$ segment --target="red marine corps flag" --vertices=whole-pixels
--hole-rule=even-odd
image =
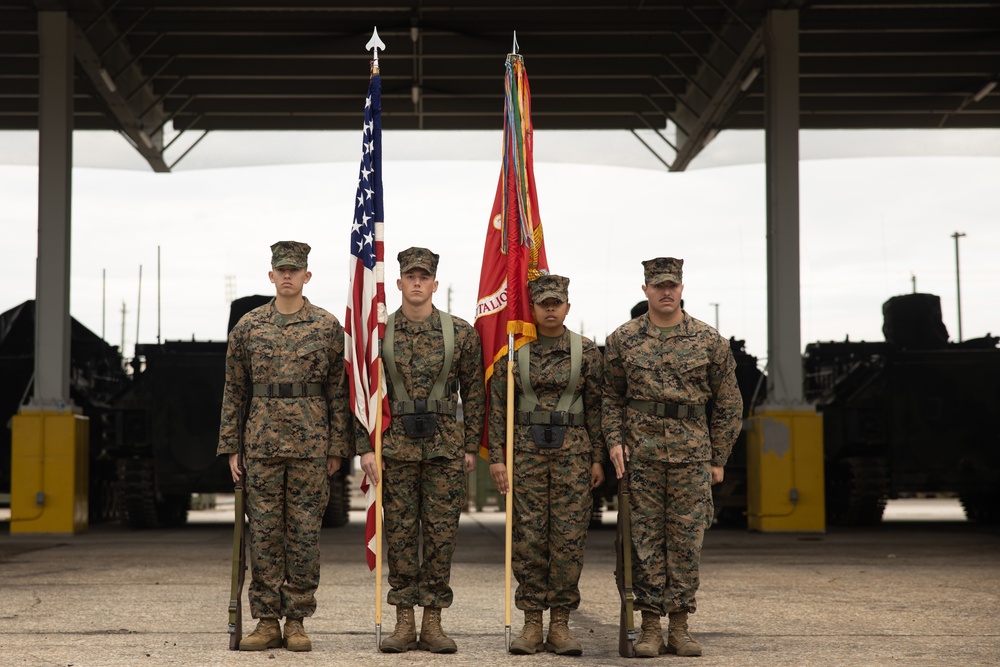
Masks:
[[[537,338],[528,295],[528,281],[548,272],[533,172],[533,131],[530,112],[530,89],[522,58],[518,53],[515,33],[513,53],[508,54],[506,64],[502,169],[487,231],[475,322],[482,344],[486,382],[487,414],[490,400],[489,385],[496,361],[507,355],[506,440],[505,463],[509,490],[506,495],[505,580],[505,637],[508,651],[511,643],[511,596],[512,552],[513,450],[514,384],[512,374],[514,350]],[[482,453],[485,457],[488,429],[484,429]]]
[[[527,282],[548,271],[533,171],[533,131],[530,113],[530,90],[522,56],[516,53],[516,37],[514,53],[508,55],[506,66],[502,168],[487,230],[475,322],[482,344],[487,387],[492,376],[494,363],[508,354],[511,339],[515,349],[537,337],[527,289]],[[486,456],[485,430],[481,455]],[[487,390],[487,409],[490,394]]]

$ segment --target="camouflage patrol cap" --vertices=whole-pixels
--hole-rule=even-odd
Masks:
[[[670,257],[662,257],[643,261],[645,284],[649,286],[670,282],[678,284],[683,284],[682,275],[683,259],[678,259]]]
[[[272,256],[271,265],[273,269],[280,266],[292,266],[298,268],[306,268],[308,255],[311,249],[308,244],[294,241],[279,241],[271,246]]]
[[[538,304],[548,299],[555,299],[562,303],[568,302],[568,287],[570,279],[562,276],[554,275],[542,275],[535,279],[528,282],[528,286],[531,299],[533,303]]]
[[[397,258],[400,265],[400,274],[405,273],[415,268],[422,268],[432,275],[436,275],[436,271],[439,259],[438,255],[425,248],[416,247],[412,247],[398,253]]]

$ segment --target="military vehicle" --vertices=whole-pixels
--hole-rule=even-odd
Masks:
[[[90,419],[90,455],[89,522],[96,523],[115,517],[117,512],[116,473],[115,462],[100,445],[102,417],[109,410],[113,398],[127,385],[128,379],[117,347],[111,346],[76,320],[71,318],[70,365],[70,398]],[[30,300],[0,314],[0,396],[0,495],[10,494],[11,486],[11,420],[31,394],[34,368],[35,301]]]
[[[942,320],[939,297],[929,294],[911,294],[890,298],[883,306],[885,342],[821,342],[808,344],[804,358],[805,396],[823,414],[827,522],[834,525],[871,525],[880,521],[887,499],[927,493],[958,495],[970,520],[991,523],[1000,523],[1000,434],[995,425],[1000,404],[1000,338],[989,335],[957,343],[950,342]]]
[[[952,344],[941,318],[940,298],[929,294],[911,294],[890,298],[883,306],[883,342],[850,341],[809,343],[804,354],[804,396],[823,415],[826,520],[828,525],[873,525],[880,522],[888,499],[933,494],[958,496],[970,521],[1000,523],[1000,434],[994,426],[1000,401],[1000,337],[989,336]],[[746,525],[746,445],[744,432],[739,439],[726,468],[724,483],[713,488],[719,524]],[[733,352],[737,359],[737,377],[744,400],[745,416],[764,399],[763,374],[752,370],[755,359],[738,350],[734,340]]]
[[[717,522],[722,525],[737,527],[745,526],[747,522],[746,512],[748,500],[747,491],[747,434],[744,426],[738,437],[726,466],[723,482],[712,487],[715,513]],[[736,362],[736,376],[743,403],[743,417],[745,421],[752,413],[753,408],[761,403],[766,396],[766,377],[759,367],[759,359],[746,351],[744,340],[730,338],[730,346]]]
[[[74,328],[74,351],[86,341],[87,355],[74,356],[73,399],[91,419],[91,518],[97,520],[116,517],[129,527],[140,528],[175,526],[185,523],[192,494],[231,493],[233,485],[225,457],[216,456],[225,373],[226,341],[179,341],[136,345],[131,377],[122,372],[122,360],[116,349],[82,327]],[[325,527],[342,526],[348,522],[351,465],[349,461],[331,479],[330,500],[322,522]],[[4,383],[6,392],[23,391],[31,374],[33,351],[33,322],[16,361],[24,367],[25,380]],[[244,313],[271,298],[252,295],[232,302],[229,326],[230,330]],[[6,415],[15,413],[18,402],[6,399],[0,405]],[[9,360],[0,334],[0,362],[6,370]],[[5,461],[9,463],[10,433],[7,429]]]

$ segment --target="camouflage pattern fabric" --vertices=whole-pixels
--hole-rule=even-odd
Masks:
[[[618,328],[606,340],[602,424],[609,449],[623,444],[630,449],[632,532],[637,609],[667,613],[671,611],[694,611],[703,532],[712,515],[710,473],[705,465],[724,466],[742,426],[742,402],[735,376],[735,362],[728,342],[713,329],[684,312],[682,322],[670,332],[661,332],[645,313]],[[627,404],[630,399],[688,405],[712,405],[707,417],[668,419],[640,412]]]
[[[451,562],[457,539],[459,517],[467,497],[467,480],[464,470],[465,453],[478,453],[484,421],[485,392],[480,341],[476,330],[462,319],[452,316],[455,336],[453,359],[447,381],[457,384],[462,401],[463,420],[442,413],[437,416],[437,432],[428,438],[408,438],[400,416],[394,414],[383,437],[384,485],[384,532],[390,569],[388,603],[398,606],[450,606],[453,596],[449,585]],[[398,310],[395,319],[393,354],[406,390],[412,400],[427,399],[444,365],[444,343],[439,309],[434,307],[430,316],[422,322],[411,321]],[[358,454],[373,451],[368,436],[363,428],[356,428]],[[418,530],[423,536],[423,561],[418,555]],[[456,401],[458,396],[446,394],[442,399]],[[389,382],[390,400],[395,399]]]
[[[323,395],[291,398],[252,397],[245,433],[246,458],[312,458],[332,456],[352,457],[353,423],[344,368],[344,331],[336,317],[306,300],[303,308],[289,317],[278,313],[273,300],[242,317],[230,334],[226,364],[226,384],[223,403],[218,454],[230,454],[238,451],[239,409],[251,397],[253,384],[286,383],[318,383],[323,385]]]
[[[244,439],[247,476],[252,581],[248,594],[254,618],[276,618],[280,615],[307,616],[315,607],[314,593],[319,581],[319,531],[329,492],[326,464],[327,456],[352,457],[352,422],[343,359],[344,331],[336,317],[306,300],[297,314],[283,315],[276,310],[274,300],[246,314],[230,332],[218,454],[226,455],[238,452],[240,410],[246,401],[251,401]],[[322,383],[323,395],[291,398],[252,397],[252,385],[260,383]]]
[[[252,581],[248,593],[252,616],[258,618],[305,617],[312,615],[316,607],[315,593],[320,579],[320,558],[319,537],[322,519],[329,498],[329,486],[326,473],[326,458],[247,458],[247,490]]]
[[[588,457],[588,464],[603,461],[605,448],[601,420],[602,382],[602,360],[600,351],[591,340],[584,338],[582,365],[578,392],[582,392],[584,397],[585,426],[568,426],[562,448],[546,449],[537,447],[531,437],[530,424],[514,424],[514,452],[525,451],[548,455],[562,455],[571,454]],[[542,410],[554,410],[570,378],[571,364],[569,331],[565,331],[548,350],[538,342],[530,344],[530,363],[529,376]],[[491,463],[503,463],[506,438],[506,406],[507,358],[497,361],[491,383],[491,394],[489,424],[489,455]],[[513,372],[516,397],[521,394],[520,373],[515,359]]]
[[[696,612],[696,592],[699,586],[700,558],[705,529],[710,525],[713,515],[709,466],[707,462],[678,464],[647,460],[630,466],[630,498],[633,553],[633,583],[637,610],[654,611],[662,615],[679,611]]]
[[[514,424],[514,481],[512,566],[519,585],[515,594],[515,605],[521,610],[544,610],[550,608],[578,608],[580,599],[578,583],[581,572],[588,525],[592,511],[592,499],[589,486],[591,464],[603,462],[604,442],[601,426],[602,359],[599,349],[590,339],[584,338],[579,390],[583,394],[585,425],[568,426],[562,447],[557,449],[540,448],[534,443],[529,424]],[[542,410],[554,410],[571,376],[570,334],[566,330],[549,348],[537,341],[529,346],[529,377]],[[489,429],[489,454],[491,463],[505,462],[507,359],[497,363],[491,386]],[[513,373],[516,397],[521,394],[521,376],[515,360]]]
[[[416,606],[446,608],[453,602],[453,593],[449,584],[452,558],[457,542],[458,522],[467,497],[467,479],[463,458],[440,457],[418,461],[402,461],[388,458],[384,459],[384,522],[389,570],[388,581],[391,587],[387,597],[388,604],[404,607]],[[422,531],[423,559],[419,552]]]
[[[727,461],[742,425],[742,401],[735,375],[735,361],[728,342],[711,327],[685,313],[683,320],[674,331],[663,335],[645,314],[619,327],[606,340],[604,367],[605,380],[602,423],[608,448],[624,444],[630,447],[632,459],[650,459],[675,463],[711,461],[712,465],[721,466]],[[627,405],[630,399],[689,405],[712,405],[709,419],[665,419],[639,411]]]
[[[590,453],[581,455],[567,454],[555,455],[516,451],[514,469],[512,569],[518,584],[515,594],[515,606],[522,610],[543,610],[551,608],[577,609],[580,603],[579,580],[582,570],[588,527],[592,511],[592,497],[590,491]]]
[[[462,319],[452,316],[455,336],[453,361],[448,376],[448,382],[457,382],[462,401],[463,422],[453,416],[438,414],[438,430],[434,436],[426,438],[410,438],[406,436],[402,420],[394,414],[383,437],[383,456],[403,461],[416,461],[438,457],[463,458],[465,453],[478,453],[481,441],[485,408],[485,386],[479,337],[474,328]],[[395,318],[393,354],[403,382],[411,400],[427,399],[443,367],[445,351],[439,310],[435,306],[430,316],[422,322],[409,321],[398,309]],[[373,451],[367,433],[363,430],[355,430],[358,455]],[[443,399],[457,402],[457,396],[445,394]],[[391,402],[397,400],[393,393],[392,385],[388,382]]]

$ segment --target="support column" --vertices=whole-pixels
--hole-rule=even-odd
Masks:
[[[72,139],[73,126],[74,26],[67,12],[38,12],[38,29],[40,45],[39,82],[39,162],[38,249],[36,272],[34,391],[29,409],[63,410],[72,408],[69,392],[70,360],[70,283]]]
[[[38,16],[39,52],[39,186],[34,355],[34,388],[32,400],[12,420],[12,448],[11,533],[74,533],[87,529],[88,502],[89,418],[77,414],[70,398],[70,356],[71,344],[70,291],[72,139],[73,127],[74,25],[65,11],[39,11]]]
[[[825,513],[822,417],[804,400],[801,346],[800,304],[799,167],[799,14],[797,10],[769,11],[764,21],[767,227],[768,393],[765,403],[753,414],[747,440],[748,482],[748,525],[752,531],[824,531]]]
[[[768,11],[765,21],[765,97],[767,232],[768,386],[767,405],[773,408],[799,408],[804,404],[801,347],[799,242],[799,63],[798,30],[799,14],[797,10]]]

